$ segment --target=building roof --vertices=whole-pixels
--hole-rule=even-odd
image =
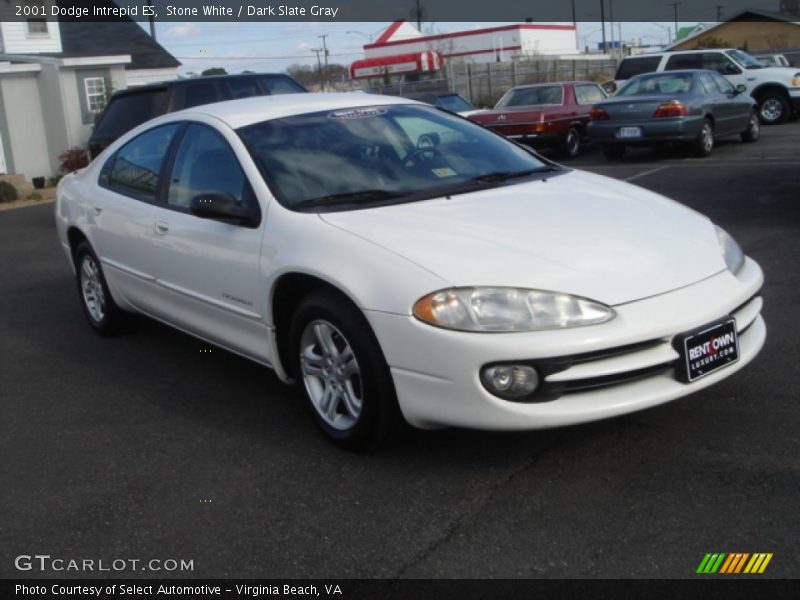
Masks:
[[[669,51],[674,47],[683,44],[692,39],[706,34],[728,23],[735,22],[771,22],[769,21],[783,22],[800,25],[792,16],[784,14],[754,9],[745,9],[736,13],[722,22],[715,24],[695,32],[688,36],[681,39],[679,38],[671,44],[664,48],[665,51]]]
[[[60,21],[59,25],[62,45],[62,53],[45,55],[63,58],[69,58],[116,55],[131,55],[131,62],[125,66],[127,70],[170,68],[179,67],[181,63],[132,20],[126,18],[111,22]]]

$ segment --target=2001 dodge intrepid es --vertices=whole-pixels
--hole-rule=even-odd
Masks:
[[[103,335],[119,332],[128,312],[142,313],[270,367],[283,382],[301,381],[318,425],[335,442],[350,448],[376,448],[405,420],[418,427],[458,426],[502,430],[554,427],[620,415],[691,394],[734,374],[757,355],[767,335],[761,312],[762,271],[726,232],[689,208],[636,186],[559,166],[494,133],[461,118],[410,100],[363,94],[300,94],[233,100],[170,114],[141,125],[112,144],[87,168],[61,180],[55,209],[60,241],[75,272],[82,307],[90,325]]]

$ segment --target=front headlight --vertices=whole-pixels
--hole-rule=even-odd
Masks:
[[[741,269],[744,263],[744,253],[739,245],[726,231],[715,225],[720,248],[727,267],[733,274],[737,274]]]
[[[489,287],[467,287],[447,289],[429,294],[415,303],[413,313],[415,317],[427,323],[448,329],[475,332],[511,332],[534,331],[576,327],[603,323],[613,318],[615,313],[611,308],[591,300],[566,294],[544,291],[511,288]]]

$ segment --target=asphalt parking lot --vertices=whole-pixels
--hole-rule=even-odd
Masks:
[[[283,386],[268,370],[208,345],[154,322],[142,320],[133,334],[112,341],[95,336],[84,322],[70,272],[56,238],[51,205],[0,212],[0,349],[0,577],[40,576],[15,570],[13,560],[19,554],[43,553],[68,558],[181,558],[194,560],[194,571],[172,576],[208,577],[608,577],[692,577],[705,552],[774,552],[765,577],[796,577],[800,548],[800,387],[796,373],[800,350],[796,315],[800,286],[800,121],[777,127],[765,128],[759,144],[721,143],[708,160],[674,152],[639,149],[613,164],[591,149],[568,164],[629,181],[674,198],[710,216],[733,235],[766,272],[764,316],[769,330],[766,348],[751,366],[711,389],[655,409],[604,422],[553,431],[507,434],[450,430],[411,433],[400,444],[374,456],[338,452],[317,433],[297,391]]]

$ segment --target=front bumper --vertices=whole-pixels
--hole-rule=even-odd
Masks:
[[[748,258],[738,277],[726,271],[679,290],[615,307],[618,316],[607,324],[567,330],[526,333],[483,334],[449,331],[429,326],[409,316],[368,311],[369,318],[391,368],[401,410],[411,424],[424,428],[451,426],[497,430],[521,430],[563,426],[607,418],[651,407],[699,391],[737,372],[756,357],[764,343],[767,329],[760,315],[762,300],[757,295],[764,277],[756,263]],[[670,343],[674,336],[730,314],[736,317],[740,348],[740,360],[688,385],[675,378],[674,365],[679,356]],[[487,392],[478,378],[481,367],[490,363],[509,361],[542,361],[592,353],[601,354],[599,359],[581,362],[545,377],[544,384],[562,390],[556,399],[541,402],[523,403],[503,400]],[[586,388],[580,381],[606,381],[604,385]],[[629,346],[634,350],[618,354],[603,352]]]
[[[789,98],[793,111],[800,111],[800,88],[789,88]]]
[[[690,142],[696,139],[704,122],[703,117],[682,117],[678,118],[651,119],[640,121],[623,122],[611,120],[605,121],[591,121],[588,126],[588,134],[590,141],[602,144],[619,143],[634,145],[644,145],[656,143],[677,142]],[[642,131],[641,137],[635,138],[619,138],[619,132],[622,127],[640,127]]]

